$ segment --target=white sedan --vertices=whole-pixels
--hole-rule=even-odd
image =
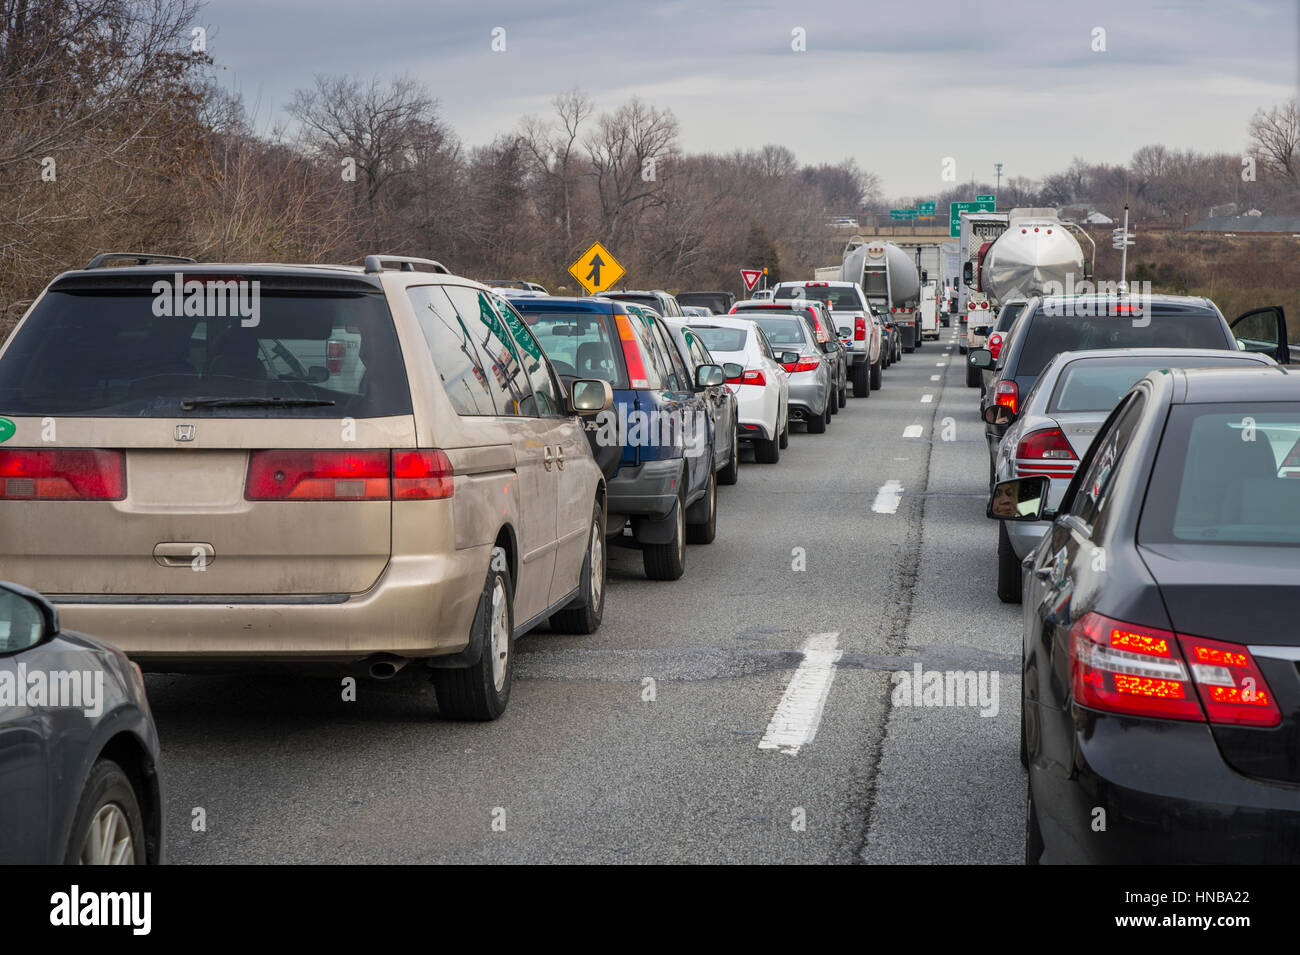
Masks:
[[[756,462],[775,463],[780,459],[780,451],[788,445],[789,429],[788,411],[789,393],[789,376],[763,332],[755,321],[737,316],[713,316],[708,318],[691,319],[689,323],[718,363],[739,365],[744,371],[728,380],[728,387],[736,397],[738,406],[739,438],[754,445]]]

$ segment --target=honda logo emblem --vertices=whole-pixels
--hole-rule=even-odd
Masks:
[[[196,432],[195,426],[191,424],[180,424],[175,426],[175,440],[185,442],[190,442],[194,440]]]

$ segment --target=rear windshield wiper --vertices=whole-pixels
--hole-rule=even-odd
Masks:
[[[275,397],[207,398],[203,397],[181,400],[181,408],[187,411],[202,407],[313,407],[332,406],[337,403],[333,400],[319,399]]]

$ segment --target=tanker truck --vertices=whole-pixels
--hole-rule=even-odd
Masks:
[[[903,351],[911,353],[920,341],[920,283],[917,268],[910,256],[893,243],[877,241],[868,242],[855,236],[846,246],[839,274],[839,280],[859,283],[874,312],[897,325]]]
[[[1026,298],[1043,293],[1049,282],[1064,288],[1070,276],[1076,282],[1091,276],[1091,262],[1085,265],[1084,253],[1076,234],[1089,243],[1095,257],[1095,245],[1090,236],[1075,224],[1061,221],[1052,209],[1023,208],[1010,210],[1007,230],[980,250],[970,267],[974,275],[973,287],[987,296],[992,306],[996,307],[1014,298]]]

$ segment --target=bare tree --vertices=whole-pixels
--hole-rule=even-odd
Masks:
[[[578,173],[578,141],[584,121],[594,112],[594,106],[586,93],[576,88],[553,98],[552,102],[556,115],[556,123],[545,122],[535,117],[526,117],[522,124],[524,142],[539,172],[558,199],[557,215],[563,224],[567,248],[573,247],[573,205]]]
[[[1248,129],[1251,139],[1251,148],[1261,164],[1270,172],[1281,178],[1300,183],[1300,158],[1296,155],[1300,144],[1300,101],[1293,99],[1267,110],[1258,110],[1251,119]]]
[[[613,113],[601,115],[596,129],[584,140],[596,184],[599,203],[601,232],[611,242],[618,242],[626,232],[635,230],[636,221],[641,211],[659,198],[663,183],[658,174],[658,164],[665,161],[675,149],[678,123],[670,110],[660,110],[635,98]]]

